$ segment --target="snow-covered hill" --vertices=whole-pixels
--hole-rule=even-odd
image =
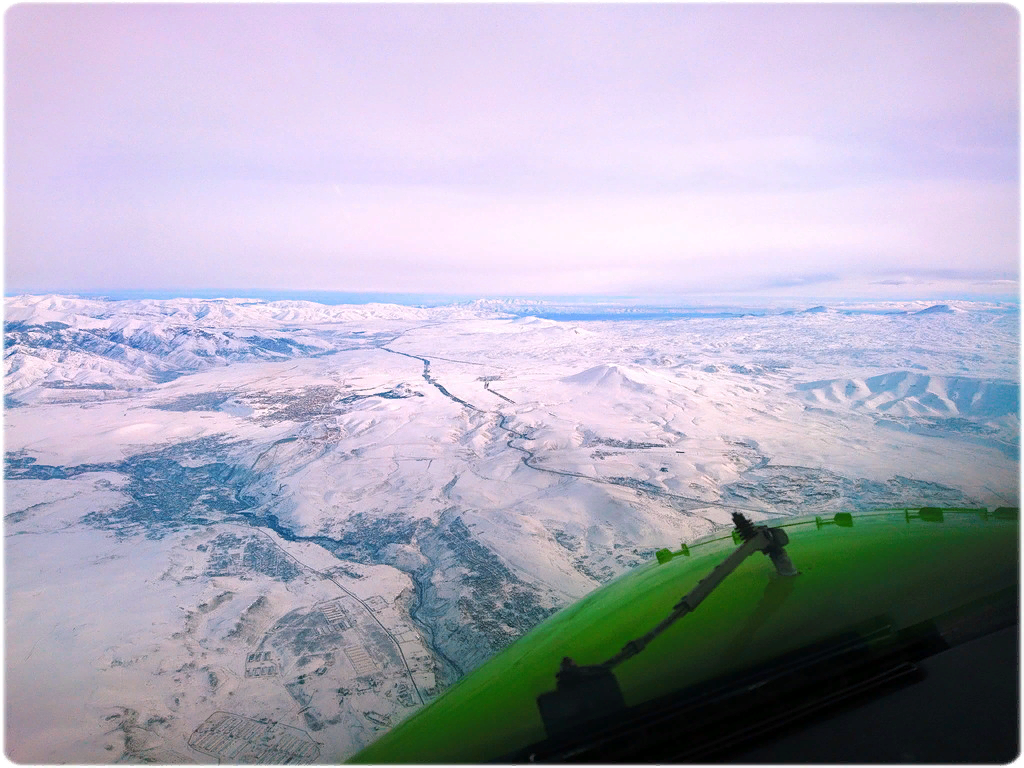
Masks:
[[[481,316],[481,310],[457,307],[429,309],[382,304],[326,306],[306,301],[265,301],[241,299],[200,300],[195,299],[107,301],[58,296],[21,296],[7,299],[5,309],[5,394],[8,405],[42,402],[75,402],[116,398],[186,374],[239,362],[272,361],[312,357],[365,346],[394,326]]]
[[[1019,382],[987,380],[958,376],[935,376],[907,371],[895,371],[890,373],[864,378],[824,380],[798,384],[796,388],[808,402],[867,409],[892,415],[911,416],[958,416],[988,418],[1019,414],[1020,408]]]
[[[623,395],[628,397],[630,392],[654,392],[659,384],[663,386],[668,382],[664,379],[639,366],[629,366],[601,364],[576,374],[562,378],[561,381],[589,392],[613,396]]]

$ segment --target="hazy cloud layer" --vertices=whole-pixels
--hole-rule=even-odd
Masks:
[[[6,290],[98,290],[163,287],[370,290],[470,293],[665,292],[817,286],[911,292],[941,277],[950,290],[1005,293],[1017,291],[1019,241],[1018,94],[1019,19],[1013,7],[996,5],[568,6],[172,5],[20,5],[6,14]]]

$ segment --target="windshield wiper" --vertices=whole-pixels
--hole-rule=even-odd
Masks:
[[[792,577],[799,574],[784,548],[790,541],[784,529],[754,524],[740,513],[734,512],[732,518],[742,544],[676,603],[666,618],[644,635],[630,641],[615,655],[600,664],[579,666],[569,657],[564,657],[556,677],[556,690],[541,694],[537,701],[546,732],[551,737],[588,721],[625,708],[624,699],[612,669],[642,652],[647,645],[682,617],[696,609],[747,557],[758,552],[768,556],[781,576]]]

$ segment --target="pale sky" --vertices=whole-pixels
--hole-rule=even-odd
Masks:
[[[372,291],[485,295],[718,293],[732,290],[845,295],[922,294],[939,287],[952,293],[1017,294],[1019,271],[1019,15],[1009,5],[319,5],[39,5],[15,5],[5,14],[5,292],[226,289]]]

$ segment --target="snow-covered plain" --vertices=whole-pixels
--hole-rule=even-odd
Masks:
[[[6,752],[16,762],[248,761],[258,759],[260,738],[277,745],[276,760],[332,762],[351,754],[549,614],[667,547],[710,533],[741,508],[755,518],[856,508],[913,505],[998,506],[1019,504],[1019,314],[1016,306],[967,302],[851,304],[761,312],[603,313],[581,320],[581,311],[484,301],[436,308],[232,300],[107,301],[33,295],[5,300]],[[217,730],[225,712],[250,723],[251,743]]]

